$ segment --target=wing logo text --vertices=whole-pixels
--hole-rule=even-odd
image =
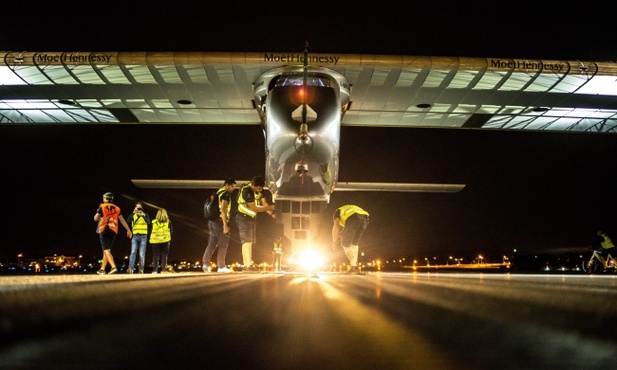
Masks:
[[[264,54],[264,62],[287,63],[304,63],[304,54]],[[308,55],[308,63],[327,64],[331,64],[336,65],[341,57],[336,56],[320,55]]]
[[[565,71],[566,65],[565,63],[546,63],[539,61],[515,60],[491,60],[490,65],[493,68],[508,68],[530,70],[545,70],[561,72],[561,71]]]
[[[105,54],[97,54],[67,53],[65,54],[36,54],[34,57],[34,61],[37,63],[90,63],[94,62],[98,63],[100,62],[109,63],[113,55]]]

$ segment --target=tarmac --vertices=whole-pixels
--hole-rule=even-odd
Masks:
[[[64,368],[94,369],[153,368],[352,369],[522,369],[605,369],[614,367],[617,360],[617,275],[524,274],[468,272],[426,272],[392,273],[370,272],[365,275],[324,274],[181,273],[162,275],[137,274],[0,276],[0,327],[3,343],[0,347],[0,369]]]

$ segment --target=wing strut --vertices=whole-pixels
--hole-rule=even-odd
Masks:
[[[373,191],[396,192],[419,192],[442,193],[454,193],[462,191],[466,185],[462,184],[421,183],[398,183],[376,182],[337,182],[335,191]],[[181,189],[216,189],[221,187],[225,180],[189,180],[167,179],[131,179],[132,183],[139,188],[158,188]],[[236,180],[240,184],[249,182],[249,180]]]

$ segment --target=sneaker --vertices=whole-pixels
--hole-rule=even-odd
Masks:
[[[139,270],[139,274],[144,274],[144,270]]]
[[[206,273],[210,272],[209,269],[209,267],[205,265],[202,267],[203,272]]]
[[[218,268],[218,273],[231,273],[235,272],[233,270],[226,267],[221,267],[223,268]]]
[[[98,275],[102,275],[106,274],[105,270],[98,270],[97,273]]]
[[[245,266],[242,271],[247,272],[259,272],[259,269],[254,266]]]
[[[129,268],[126,272],[129,274],[133,274],[134,273],[133,269]]]
[[[152,274],[158,274],[158,271],[154,270],[153,272],[152,270]]]
[[[113,274],[118,272],[118,269],[114,267],[114,268],[111,269],[109,273],[109,274]]]

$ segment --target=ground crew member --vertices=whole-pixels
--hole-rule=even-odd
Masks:
[[[614,251],[615,246],[612,241],[606,233],[602,230],[597,230],[597,234],[598,238],[596,246],[600,258],[606,271],[607,267],[607,261],[603,254],[609,254]]]
[[[340,207],[335,211],[333,217],[332,240],[332,246],[333,250],[342,247],[350,264],[349,272],[359,272],[358,264],[359,242],[365,231],[369,223],[369,213],[358,206],[349,204]]]
[[[111,267],[109,274],[113,274],[118,271],[115,262],[111,253],[111,249],[119,228],[118,221],[120,222],[127,231],[127,237],[132,238],[132,233],[127,223],[120,213],[122,209],[113,203],[113,194],[109,191],[103,195],[103,203],[100,204],[94,216],[94,221],[99,223],[97,231],[103,251],[103,257],[101,266],[97,274],[106,274],[106,265],[109,263]]]
[[[273,244],[273,251],[274,261],[273,265],[274,271],[281,271],[281,264],[282,260],[283,248],[282,240],[281,236],[277,236]]]
[[[236,221],[238,225],[239,232],[242,245],[243,266],[243,271],[249,272],[259,270],[253,265],[252,254],[252,247],[256,240],[256,218],[258,212],[265,212],[276,219],[275,209],[274,205],[270,205],[265,198],[263,192],[265,181],[263,177],[258,175],[254,177],[251,182],[241,187],[238,198],[238,211]]]

